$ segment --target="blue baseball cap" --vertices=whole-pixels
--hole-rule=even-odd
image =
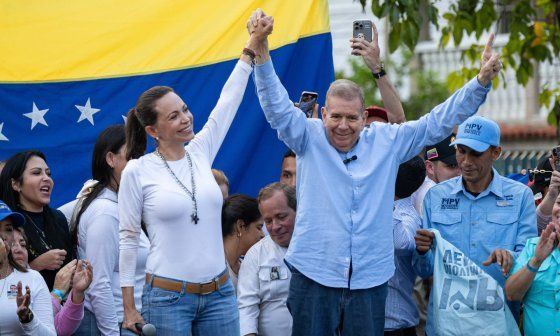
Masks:
[[[2,201],[0,201],[0,221],[1,221],[9,217],[12,221],[13,226],[17,227],[21,227],[25,224],[25,219],[23,215],[19,213],[15,212],[12,212],[10,208]]]
[[[449,146],[460,145],[464,145],[478,152],[484,152],[491,146],[499,146],[500,142],[500,129],[497,123],[487,118],[480,116],[473,116],[464,121],[460,126],[459,124],[458,132],[455,139]]]

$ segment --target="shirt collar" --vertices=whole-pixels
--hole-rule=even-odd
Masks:
[[[499,197],[503,197],[503,182],[500,174],[495,170],[497,169],[492,168],[493,173],[493,177],[491,182],[487,189],[480,193],[479,195],[485,195],[491,192],[495,194],[495,195]],[[462,177],[460,177],[455,179],[453,187],[451,193],[456,194],[462,191],[465,195],[469,194],[464,187],[463,181]]]

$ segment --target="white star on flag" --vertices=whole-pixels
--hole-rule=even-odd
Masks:
[[[79,110],[81,114],[77,122],[79,123],[85,119],[87,119],[93,126],[94,124],[93,115],[101,110],[99,109],[93,108],[91,107],[90,98],[89,98],[84,106],[75,105],[75,107]]]
[[[33,108],[32,112],[23,114],[23,116],[30,118],[32,120],[31,129],[31,130],[39,123],[48,126],[47,122],[45,121],[44,116],[49,110],[50,109],[39,110],[34,102],[33,103]]]
[[[125,125],[127,121],[127,116],[121,115],[124,123]]]
[[[2,134],[2,131],[4,123],[0,123],[0,141],[9,141],[9,139],[5,136]]]

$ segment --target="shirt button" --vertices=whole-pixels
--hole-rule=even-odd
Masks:
[[[476,246],[476,243],[472,243],[471,246],[474,246],[472,247]]]

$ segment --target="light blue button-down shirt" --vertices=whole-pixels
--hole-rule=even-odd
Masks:
[[[395,200],[393,215],[395,255],[395,273],[388,283],[388,292],[385,311],[385,330],[394,330],[416,326],[419,321],[419,315],[417,307],[412,295],[416,276],[416,274],[412,266],[413,251],[415,250],[415,242],[414,237],[417,229],[421,227],[421,219],[414,206],[411,197]]]
[[[301,111],[294,106],[275,73],[271,61],[255,68],[255,78],[259,99],[267,120],[283,142],[297,154],[297,193],[298,205],[295,228],[285,259],[305,276],[325,286],[338,288],[363,289],[380,285],[386,282],[394,273],[392,222],[392,211],[396,174],[400,164],[418,154],[425,145],[436,143],[450,134],[454,125],[459,124],[475,113],[484,101],[490,88],[483,88],[475,78],[430,113],[417,120],[401,124],[389,124],[375,123],[362,131],[358,143],[347,153],[340,153],[329,143],[323,123],[318,119],[307,119]],[[342,160],[355,155],[357,159],[345,165]],[[352,262],[352,275],[350,279],[350,266]]]
[[[532,192],[527,186],[502,176],[493,169],[493,178],[488,188],[476,197],[466,191],[463,184],[461,176],[450,179],[431,188],[428,192],[424,200],[423,228],[434,228],[438,230],[443,238],[465,253],[469,258],[497,281],[503,287],[506,279],[502,274],[500,267],[495,263],[488,266],[481,265],[494,250],[499,248],[509,250],[514,258],[519,254],[528,239],[537,235],[535,207]],[[426,254],[420,255],[415,251],[413,261],[416,272],[422,277],[427,277],[433,274],[433,251],[429,250]],[[430,295],[426,332],[433,336],[432,313],[432,299]]]

